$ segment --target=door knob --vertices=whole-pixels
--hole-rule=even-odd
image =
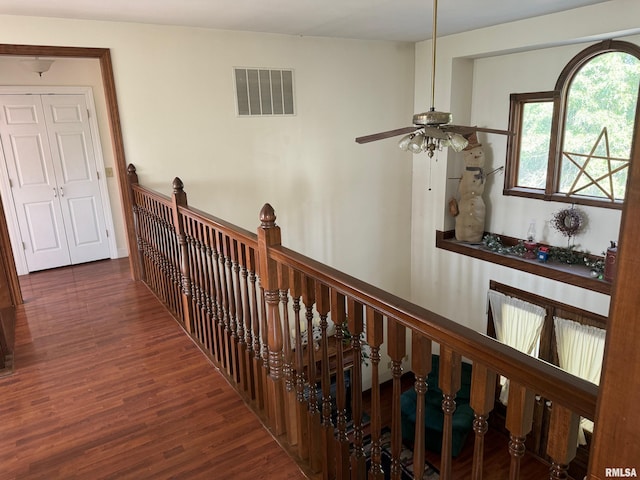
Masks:
[[[54,198],[57,198],[57,191],[55,187],[53,189],[54,194]]]
[[[64,196],[64,192],[63,187],[60,187],[60,196],[62,197]]]

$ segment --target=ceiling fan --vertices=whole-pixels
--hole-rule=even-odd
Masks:
[[[357,143],[362,144],[405,134],[399,142],[399,147],[403,150],[414,153],[427,152],[429,158],[433,156],[435,150],[450,147],[458,152],[463,150],[469,143],[468,139],[474,132],[482,132],[495,134],[514,135],[511,131],[470,126],[454,125],[450,123],[452,119],[451,113],[436,111],[434,107],[435,87],[436,48],[437,30],[437,0],[433,0],[432,56],[431,81],[431,106],[429,111],[415,114],[413,118],[413,126],[396,129],[359,137],[355,139]]]

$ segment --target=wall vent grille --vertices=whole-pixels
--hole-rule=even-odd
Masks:
[[[253,68],[234,68],[238,116],[262,116],[285,115],[294,115],[293,70],[280,70]]]

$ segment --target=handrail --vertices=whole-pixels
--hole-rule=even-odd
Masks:
[[[570,374],[558,367],[521,352],[492,338],[487,336],[340,271],[285,247],[272,247],[269,252],[275,260],[320,280],[322,283],[377,309],[383,314],[396,319],[406,327],[421,333],[436,342],[447,345],[471,360],[479,361],[489,367],[498,374],[514,379],[552,401],[556,401],[569,406],[577,413],[590,419],[594,419],[598,387],[592,383]]]

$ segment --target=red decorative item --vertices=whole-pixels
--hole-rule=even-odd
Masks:
[[[616,242],[611,241],[611,245],[607,250],[605,258],[604,275],[604,279],[607,281],[612,282],[615,276],[616,271],[617,251],[617,247]]]

